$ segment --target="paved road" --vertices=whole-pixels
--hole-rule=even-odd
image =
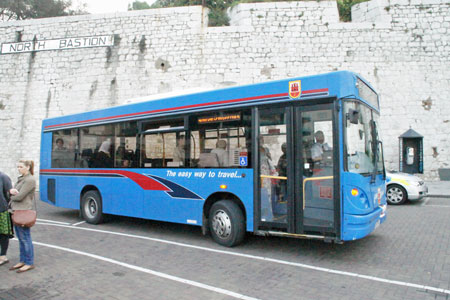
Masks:
[[[208,237],[202,236],[199,228],[130,218],[114,217],[106,223],[96,226],[82,223],[77,211],[58,208],[38,202],[39,221],[32,231],[36,255],[36,269],[22,274],[8,271],[8,267],[18,260],[18,242],[12,239],[8,256],[11,262],[0,268],[0,299],[328,299],[450,299],[450,198],[428,198],[423,201],[398,207],[388,207],[388,220],[373,233],[364,239],[339,245],[327,244],[320,241],[300,240],[282,238],[249,236],[244,244],[232,249],[219,246]]]

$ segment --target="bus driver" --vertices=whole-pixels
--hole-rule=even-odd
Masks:
[[[324,143],[325,140],[323,131],[318,130],[314,135],[316,141],[313,145],[311,149],[311,157],[314,162],[318,162],[322,161],[324,151],[330,151],[333,149],[326,143]]]

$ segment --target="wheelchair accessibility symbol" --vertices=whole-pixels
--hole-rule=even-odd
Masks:
[[[247,164],[247,157],[240,157],[239,161],[239,165],[242,166],[247,166],[248,162]]]

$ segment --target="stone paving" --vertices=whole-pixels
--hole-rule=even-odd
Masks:
[[[283,264],[254,258],[261,257],[386,279],[450,290],[450,198],[431,198],[424,201],[388,208],[388,220],[373,233],[362,240],[336,245],[317,241],[255,236],[248,236],[245,244],[231,249],[218,246],[208,237],[202,236],[199,228],[130,218],[114,217],[107,223],[95,226],[84,224],[62,227],[42,220],[32,230],[33,239],[36,243],[36,269],[26,273],[17,274],[6,269],[18,260],[18,242],[12,240],[8,255],[11,263],[0,267],[0,300],[25,299],[231,299],[235,297],[153,275],[135,268],[155,271],[259,299],[450,299],[450,294],[441,293],[410,287],[310,269],[296,265]],[[80,221],[77,211],[57,208],[38,202],[39,219],[63,222],[74,224]],[[53,245],[107,258],[136,267],[132,268],[87,256],[51,248],[42,244]],[[154,238],[202,247],[209,249],[196,249],[143,238]],[[142,238],[82,230],[82,228],[107,231],[138,236]],[[241,253],[252,257],[234,256],[226,252]],[[225,251],[225,253],[210,252],[210,250]]]

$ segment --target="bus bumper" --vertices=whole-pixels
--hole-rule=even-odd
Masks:
[[[343,227],[342,237],[341,240],[346,241],[354,240],[362,238],[368,235],[372,232],[382,223],[386,220],[386,204],[375,209],[372,213],[365,215],[356,215],[344,214]]]

